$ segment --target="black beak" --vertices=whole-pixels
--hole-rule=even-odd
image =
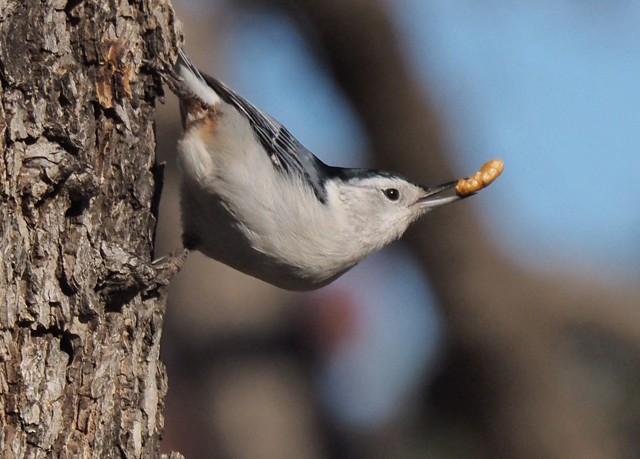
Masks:
[[[423,187],[424,195],[417,200],[416,204],[427,209],[450,203],[451,202],[471,196],[480,190],[485,188],[491,184],[503,171],[504,165],[503,160],[495,159],[487,162],[481,166],[480,170],[472,176],[465,179],[449,182],[433,188]]]
[[[459,181],[453,181],[434,187],[423,187],[425,194],[415,203],[421,207],[432,208],[437,207],[461,199],[461,196],[458,195],[456,191],[456,186]]]

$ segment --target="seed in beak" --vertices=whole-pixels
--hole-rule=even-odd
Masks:
[[[479,171],[469,178],[459,180],[456,185],[456,194],[461,197],[466,197],[490,185],[502,172],[504,168],[503,160],[495,159],[489,161],[482,165]]]

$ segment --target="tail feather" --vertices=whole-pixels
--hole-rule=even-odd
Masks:
[[[188,93],[200,100],[205,106],[212,106],[218,104],[221,100],[218,94],[207,82],[201,73],[189,59],[181,48],[176,66],[177,73],[181,77],[183,89]]]

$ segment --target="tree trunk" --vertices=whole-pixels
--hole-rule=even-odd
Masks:
[[[171,7],[161,0],[143,0],[84,2],[77,0],[0,0],[0,330],[0,447],[4,457],[77,457],[122,458],[158,457],[167,380],[159,353],[166,290],[151,262],[159,186],[159,169],[155,163],[154,113],[156,97],[162,90],[158,76],[146,63],[167,58],[178,36]]]

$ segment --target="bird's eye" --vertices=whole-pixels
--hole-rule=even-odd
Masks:
[[[385,193],[386,198],[390,200],[391,201],[396,201],[399,199],[400,195],[399,191],[395,188],[388,188],[383,190],[384,195]]]

